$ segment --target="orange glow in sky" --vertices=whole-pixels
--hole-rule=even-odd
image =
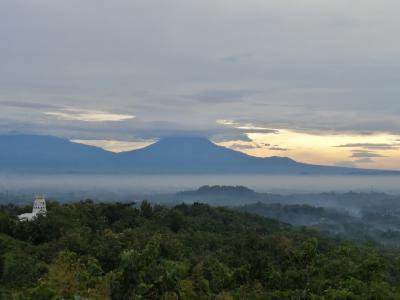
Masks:
[[[221,145],[241,151],[251,155],[262,157],[273,156],[286,156],[301,162],[316,164],[352,166],[367,168],[396,169],[400,169],[400,140],[398,136],[385,133],[367,134],[313,134],[283,129],[276,133],[248,133],[247,135],[251,141],[247,142],[241,141],[231,141],[219,143]]]

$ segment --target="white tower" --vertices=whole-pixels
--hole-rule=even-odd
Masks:
[[[46,202],[44,197],[42,196],[36,196],[33,205],[32,213],[25,213],[18,216],[19,220],[22,221],[31,221],[35,219],[38,215],[42,215],[45,216],[47,212],[46,206]]]
[[[34,202],[33,207],[32,214],[36,215],[40,214],[44,215],[47,213],[46,204],[45,198],[42,196],[36,196]]]

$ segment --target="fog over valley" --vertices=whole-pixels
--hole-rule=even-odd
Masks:
[[[400,176],[381,175],[354,176],[350,175],[342,176],[283,175],[179,175],[146,175],[142,176],[128,175],[100,175],[64,174],[54,175],[32,174],[21,175],[9,174],[0,174],[0,192],[6,193],[30,195],[37,194],[44,194],[50,197],[60,197],[64,200],[74,194],[73,201],[85,198],[91,198],[99,200],[108,200],[112,197],[117,199],[125,199],[131,195],[149,195],[163,193],[173,193],[197,188],[203,185],[241,185],[246,186],[258,192],[267,192],[280,194],[334,192],[345,193],[350,191],[361,192],[383,192],[395,195],[400,194]]]

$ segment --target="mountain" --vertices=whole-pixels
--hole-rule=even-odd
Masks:
[[[295,166],[296,162],[287,158],[275,158],[262,159],[251,156],[223,147],[219,146],[204,138],[192,137],[172,137],[163,139],[156,143],[141,149],[118,154],[119,166],[123,167],[128,165],[141,171],[146,171],[166,173],[212,173],[247,172],[252,173],[261,170],[259,166],[261,159],[263,162],[267,161],[271,169],[277,166],[288,165]]]
[[[74,143],[66,139],[48,136],[26,135],[2,135],[0,139],[0,171],[4,171],[40,173],[64,173],[147,174],[280,174],[400,174],[400,172],[384,171],[313,165],[300,163],[286,157],[271,157],[263,158],[255,157],[217,145],[207,139],[198,137],[172,137],[163,139],[151,145],[141,149],[119,153],[114,153],[95,147]]]
[[[100,166],[104,167],[109,166],[114,154],[97,147],[89,146],[70,142],[69,140],[50,136],[30,135],[4,135],[0,137],[0,171],[35,172],[61,172],[63,173],[85,171],[89,172],[98,171]]]

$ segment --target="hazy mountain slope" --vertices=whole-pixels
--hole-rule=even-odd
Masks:
[[[204,138],[188,137],[174,137],[160,140],[160,141],[143,149],[122,153],[118,155],[118,160],[125,164],[129,163],[130,168],[135,168],[143,170],[161,172],[179,172],[190,173],[192,172],[208,173],[250,172],[248,173],[258,172],[265,168],[261,167],[260,163],[264,164],[268,162],[270,168],[288,166],[296,167],[297,163],[287,158],[274,158],[262,159],[254,157],[223,147],[219,146]]]
[[[115,154],[96,147],[73,143],[65,139],[47,136],[23,135],[2,135],[0,139],[0,171],[41,172],[113,173],[152,174],[184,173],[199,174],[213,173],[218,174],[344,174],[359,173],[363,174],[374,173],[381,173],[390,174],[391,172],[311,165],[300,163],[285,157],[275,157],[261,158],[250,156],[234,150],[219,146],[204,138],[194,137],[173,137],[163,139],[147,147],[132,151]]]
[[[69,140],[50,136],[26,135],[5,135],[0,137],[0,170],[9,170],[35,172],[39,172],[46,171],[50,172],[54,171],[59,172],[78,172],[82,170],[91,171],[105,169],[107,164],[109,167],[114,154],[99,148],[70,142]]]
[[[163,139],[156,143],[141,149],[118,154],[117,158],[120,171],[133,171],[149,173],[213,173],[272,174],[344,174],[361,173],[365,174],[370,172],[375,173],[375,170],[366,170],[338,167],[322,166],[300,163],[286,157],[270,157],[262,158],[250,156],[240,152],[217,145],[205,138],[193,137],[173,137]]]

